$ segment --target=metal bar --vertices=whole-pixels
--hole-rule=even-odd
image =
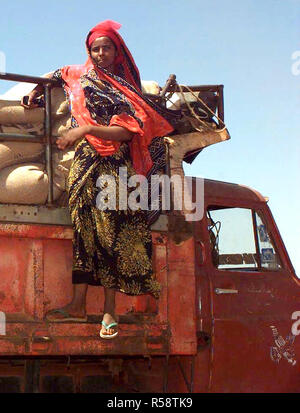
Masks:
[[[192,356],[191,367],[191,377],[190,388],[190,392],[193,393],[194,389],[194,385],[195,369],[195,362],[196,356]]]
[[[10,222],[40,224],[71,226],[72,224],[68,207],[66,206],[49,207],[44,205],[32,205],[10,204],[0,204],[0,224],[3,222]],[[154,231],[164,232],[168,231],[168,217],[164,214],[160,214],[159,218],[151,226],[151,230]]]
[[[218,294],[237,294],[238,292],[238,290],[234,289],[227,289],[219,288],[215,288],[215,293]]]
[[[165,358],[165,362],[163,376],[163,393],[167,393],[168,387],[168,381],[169,363],[169,354],[167,354]]]
[[[223,88],[223,85],[202,85],[192,86],[188,86],[188,88],[183,85],[181,85],[181,89],[185,92],[189,92],[189,90],[196,91],[218,91],[219,88]],[[175,91],[180,91],[179,86],[176,86]]]
[[[58,81],[54,79],[45,78],[41,77],[31,76],[17,74],[9,73],[0,74],[0,79],[3,80],[32,83],[45,84],[50,84],[54,86],[58,84]]]
[[[56,86],[59,81],[52,79],[39,77],[22,75],[9,73],[0,74],[0,80],[6,80],[41,84],[44,86],[45,106],[45,115],[44,119],[45,133],[45,137],[20,134],[0,134],[0,141],[6,140],[8,139],[12,141],[43,142],[46,138],[45,152],[46,164],[46,168],[48,176],[48,196],[47,205],[52,207],[53,203],[53,178],[52,155],[51,137],[52,133],[51,120],[51,86]]]
[[[194,371],[195,370],[191,369],[191,382],[188,381],[187,377],[180,361],[179,357],[177,355],[176,359],[180,369],[182,375],[187,388],[190,393],[192,392],[193,386],[193,382],[194,378],[193,373],[194,375]]]
[[[25,363],[24,369],[25,393],[37,393],[39,392],[40,370],[40,360],[26,360]]]
[[[218,101],[218,116],[223,122],[224,124],[224,93],[223,91],[224,87],[223,85],[219,85],[218,88],[218,92],[219,96]]]
[[[181,86],[182,91],[185,92],[190,92],[188,91],[197,92],[201,92],[210,91],[217,92],[218,94],[218,102],[217,106],[218,112],[218,116],[224,124],[219,126],[225,126],[224,119],[224,91],[223,93],[224,86],[222,85],[195,85],[197,86],[192,86],[184,87],[186,86]],[[175,92],[180,92],[179,86],[177,84],[174,89]]]
[[[72,224],[68,207],[52,207],[50,208],[44,205],[32,205],[10,204],[0,204],[0,223],[5,222],[12,222],[32,224],[41,224],[56,225],[71,226]]]
[[[53,176],[52,157],[52,153],[51,136],[52,132],[51,121],[51,85],[47,84],[44,86],[45,106],[45,136],[46,142],[45,151],[46,169],[48,176],[48,196],[47,205],[51,206],[53,203]]]
[[[176,76],[173,74],[171,74],[168,79],[165,85],[160,93],[160,97],[164,97],[167,92],[168,92],[169,88],[176,87],[177,87],[176,82]]]
[[[170,149],[169,145],[170,145],[168,141],[165,141],[166,155],[166,159],[165,172],[167,176],[171,179],[170,157]],[[170,186],[170,212],[173,211],[174,211],[174,193],[172,183]],[[162,193],[162,200],[165,195],[166,194]],[[167,189],[165,188],[164,188],[165,190]]]
[[[44,136],[40,135],[20,134],[16,134],[0,133],[0,142],[3,141],[10,140],[8,141],[23,142],[42,143],[44,142]]]
[[[262,264],[261,260],[260,247],[258,235],[257,221],[256,217],[256,213],[253,209],[252,211],[252,217],[254,234],[256,247],[256,253],[258,268],[260,270],[262,270]]]

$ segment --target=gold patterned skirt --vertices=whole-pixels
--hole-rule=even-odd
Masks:
[[[97,207],[97,196],[99,192],[97,185],[98,178],[104,175],[110,175],[115,181],[116,196],[119,192],[119,167],[127,167],[128,178],[135,174],[131,161],[128,143],[123,143],[115,154],[102,158],[84,138],[77,146],[75,153],[68,180],[69,206],[74,231],[73,244],[73,266],[72,279],[73,283],[84,283],[92,285],[98,285],[131,295],[152,294],[155,298],[159,298],[160,286],[153,275],[152,266],[152,239],[145,210],[118,209],[118,195],[117,197],[116,208],[103,210]]]

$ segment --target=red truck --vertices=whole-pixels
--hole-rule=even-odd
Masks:
[[[117,293],[116,312],[119,316],[119,335],[113,340],[103,341],[99,336],[103,300],[102,289],[89,287],[87,299],[88,322],[47,322],[44,314],[50,309],[64,306],[71,299],[72,231],[67,208],[50,205],[0,205],[0,392],[174,392],[178,393],[251,392],[300,392],[300,282],[296,275],[265,198],[256,191],[241,185],[204,179],[203,218],[189,223],[176,211],[163,212],[152,227],[153,251],[153,267],[162,287],[161,298],[157,301],[149,296],[132,297]],[[198,178],[193,178],[194,194]]]

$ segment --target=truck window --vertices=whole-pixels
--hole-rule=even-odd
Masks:
[[[267,229],[260,214],[249,209],[243,208],[230,208],[210,207],[207,212],[212,262],[217,268],[225,270],[256,271],[267,269],[275,270],[281,268],[279,258]]]
[[[275,245],[268,231],[266,226],[260,213],[256,212],[255,215],[257,229],[258,237],[258,245],[262,268],[274,270],[282,268],[278,253],[276,252]]]

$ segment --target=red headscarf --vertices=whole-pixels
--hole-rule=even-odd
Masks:
[[[96,71],[98,78],[110,82],[111,85],[124,95],[134,108],[136,117],[142,121],[143,125],[142,128],[135,118],[125,113],[112,116],[109,126],[121,126],[134,133],[132,140],[129,143],[133,166],[138,174],[146,175],[152,166],[152,160],[148,148],[153,138],[160,136],[165,136],[173,130],[173,127],[154,109],[146,103],[144,99],[129,86],[128,87],[118,81],[115,76],[111,75],[95,66],[89,54],[85,65],[73,65],[62,68],[62,77],[65,83],[65,88],[70,98],[71,108],[71,112],[79,126],[90,124],[97,125],[99,124],[92,118],[85,104],[85,96],[80,81],[80,77],[92,69]],[[122,26],[118,23],[108,20],[99,24],[92,29],[87,36],[86,45],[89,53],[90,46],[96,38],[104,36],[108,37],[113,41],[116,46],[118,53],[115,63],[115,74],[119,74],[119,69],[122,68],[123,78],[140,93],[140,79],[139,72],[131,55],[122,38],[116,30]],[[102,156],[110,156],[119,149],[121,142],[103,140],[91,135],[86,135],[87,140],[97,151]]]

